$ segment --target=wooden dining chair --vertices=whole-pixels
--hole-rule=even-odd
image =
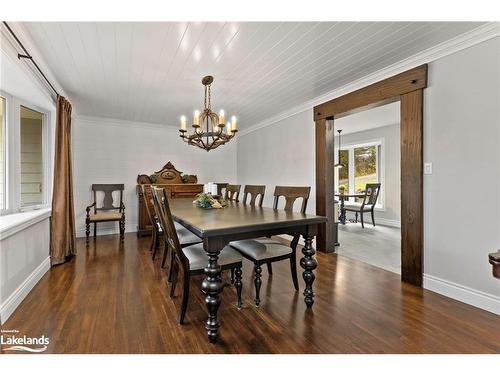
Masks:
[[[260,296],[262,265],[267,263],[269,272],[272,275],[271,264],[278,261],[289,259],[292,279],[295,290],[299,290],[296,266],[296,250],[300,236],[298,233],[291,233],[293,238],[289,246],[275,240],[267,238],[261,238],[237,241],[230,242],[230,245],[237,250],[245,258],[253,262],[254,266],[255,304],[259,307],[260,301]],[[294,202],[298,199],[302,199],[300,212],[305,213],[310,193],[310,187],[276,186],[274,193],[274,199],[273,208],[278,209],[280,198],[285,198],[284,211],[293,211]]]
[[[159,224],[157,216],[156,216],[153,204],[153,199],[152,186],[148,184],[142,184],[141,187],[142,194],[144,198],[145,202],[146,212],[150,220],[152,227],[152,234],[151,239],[150,250],[152,253],[152,258],[154,261],[159,245],[159,240],[162,234],[161,228]]]
[[[90,226],[93,222],[94,228],[94,239],[96,238],[97,230],[97,223],[106,222],[119,222],[120,239],[123,243],[125,230],[125,206],[123,202],[123,198],[124,184],[92,184],[91,187],[93,198],[93,203],[86,207],[86,244],[89,245]],[[104,192],[104,197],[101,207],[97,205],[97,192]],[[113,192],[119,191],[119,205],[114,207],[113,196]],[[93,207],[93,213],[90,212]]]
[[[264,185],[245,185],[244,189],[243,198],[242,200],[243,204],[249,204],[249,205],[262,207],[265,190],[266,186]],[[250,197],[250,199],[248,203],[247,200],[249,197]]]
[[[224,199],[231,201],[235,201],[238,202],[238,200],[241,188],[241,185],[236,185],[228,184],[225,189]]]
[[[189,298],[190,276],[204,274],[204,269],[207,265],[209,259],[205,252],[202,243],[188,246],[182,246],[179,240],[178,234],[175,228],[165,190],[161,188],[154,188],[153,195],[154,206],[156,208],[160,224],[165,234],[166,245],[172,249],[172,255],[174,260],[173,267],[174,271],[170,293],[170,297],[174,297],[177,283],[179,270],[181,270],[183,275],[183,288],[181,308],[179,318],[179,323],[183,325]],[[220,253],[218,263],[222,270],[234,270],[236,276],[235,283],[237,294],[237,306],[241,309],[241,296],[242,284],[241,280],[242,272],[242,259],[241,255],[230,247],[226,245]]]
[[[374,210],[380,191],[381,185],[380,183],[372,183],[370,184],[366,184],[365,190],[365,194],[361,202],[344,203],[344,211],[346,211],[355,212],[356,221],[357,223],[358,215],[359,213],[360,217],[362,228],[364,228],[364,219],[363,214],[370,211],[373,225],[375,227]],[[345,212],[344,213],[345,218]]]

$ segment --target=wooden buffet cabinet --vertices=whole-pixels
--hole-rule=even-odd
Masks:
[[[136,190],[138,197],[138,221],[137,236],[151,235],[151,222],[147,213],[144,198],[142,192],[141,185],[149,185],[166,188],[165,189],[170,199],[183,198],[193,198],[198,194],[203,192],[203,184],[198,184],[196,175],[184,175],[174,167],[170,160],[161,170],[151,175],[140,174],[137,178],[137,186]]]

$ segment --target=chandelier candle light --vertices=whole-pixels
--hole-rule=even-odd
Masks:
[[[191,135],[187,134],[187,128],[186,117],[182,115],[179,132],[182,139],[187,143],[209,151],[218,147],[230,141],[235,135],[237,131],[237,126],[236,117],[232,116],[230,123],[225,124],[225,113],[221,109],[218,115],[211,110],[211,85],[214,79],[212,76],[206,76],[201,80],[205,88],[204,105],[204,110],[200,113],[197,109],[194,113],[192,128],[193,132]]]

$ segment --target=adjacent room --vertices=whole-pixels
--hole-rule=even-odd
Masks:
[[[77,354],[361,354],[500,353],[500,174],[500,24],[496,22],[364,22],[232,21],[90,22],[3,21],[0,27],[1,44],[0,117],[0,290],[1,354],[26,353]]]
[[[400,101],[391,103],[345,116],[335,120],[338,135],[334,138],[338,151],[334,167],[336,175],[336,197],[339,205],[338,244],[337,253],[396,273],[401,273],[401,221],[400,132]]]

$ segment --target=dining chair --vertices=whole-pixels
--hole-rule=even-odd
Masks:
[[[96,238],[97,230],[97,223],[106,222],[119,222],[120,239],[123,243],[125,230],[125,206],[123,202],[123,198],[124,184],[92,184],[91,189],[93,197],[93,203],[86,207],[86,218],[85,222],[86,226],[86,244],[89,245],[90,226],[93,222],[94,228],[94,239]],[[101,207],[97,205],[97,192],[104,192],[104,197]],[[113,194],[114,191],[119,191],[119,205],[114,207]],[[93,212],[91,215],[91,210],[93,207]]]
[[[183,288],[181,308],[179,316],[179,323],[183,325],[189,298],[190,276],[205,274],[203,269],[207,266],[209,259],[204,250],[202,243],[186,246],[182,246],[179,240],[178,233],[175,228],[171,213],[167,196],[164,189],[155,187],[153,193],[153,199],[161,227],[165,234],[164,238],[167,246],[172,250],[173,264],[173,278],[170,293],[170,298],[174,297],[178,277],[179,269],[182,269],[183,279]],[[241,309],[242,273],[242,258],[240,254],[229,246],[225,246],[221,251],[218,259],[218,263],[222,270],[230,270],[234,269],[235,275],[235,283],[237,294],[237,306]]]
[[[291,233],[293,238],[289,246],[275,240],[267,238],[261,238],[229,242],[231,246],[236,249],[245,258],[253,262],[254,266],[255,303],[257,307],[260,305],[260,296],[262,265],[264,264],[268,265],[269,274],[272,274],[271,264],[278,261],[289,259],[292,279],[295,290],[299,291],[296,266],[296,250],[300,236],[298,233]],[[285,198],[284,211],[293,211],[294,202],[298,199],[302,199],[300,212],[305,213],[310,193],[310,187],[276,186],[274,193],[274,199],[273,208],[278,209],[280,198]]]
[[[225,189],[224,199],[227,200],[231,201],[235,201],[237,202],[238,200],[241,188],[241,185],[236,185],[228,184]]]
[[[200,243],[202,242],[202,239],[197,236],[180,224],[176,222],[172,222],[177,235],[178,241],[181,247],[185,247]],[[152,189],[152,201],[156,219],[158,223],[159,228],[159,232],[163,240],[164,248],[163,259],[162,257],[161,267],[164,268],[165,264],[169,251],[170,247],[165,234],[164,228],[161,224],[160,217],[160,212],[155,202],[155,195]],[[168,278],[168,282],[172,282],[174,271],[174,256],[173,251],[170,251],[170,260]],[[162,187],[160,190],[164,190]]]
[[[141,187],[142,194],[145,202],[146,212],[150,220],[152,227],[152,232],[150,248],[150,252],[152,252],[152,258],[154,261],[159,245],[159,240],[162,233],[161,227],[159,225],[158,219],[155,213],[153,202],[152,187],[148,184],[142,184]]]
[[[248,203],[249,205],[262,207],[265,190],[266,186],[264,185],[245,185],[244,189],[243,198],[242,200],[243,204],[247,204],[247,200],[249,196],[250,197],[250,201]],[[258,202],[257,200],[258,197]]]
[[[345,211],[355,212],[356,222],[358,218],[358,213],[360,216],[362,228],[364,228],[364,219],[363,214],[370,211],[373,225],[375,227],[374,210],[380,191],[381,185],[380,183],[371,183],[366,185],[365,190],[365,194],[361,202],[349,202],[344,204],[344,211]],[[345,212],[344,213],[345,218]]]

